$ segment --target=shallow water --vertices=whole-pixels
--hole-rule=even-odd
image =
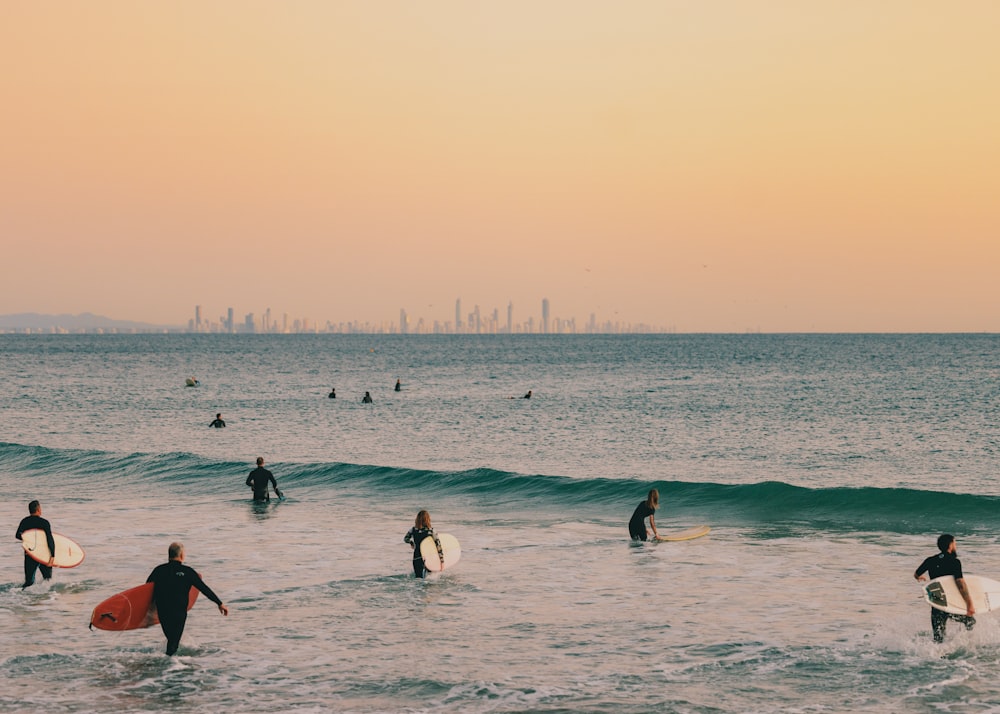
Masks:
[[[751,336],[476,338],[112,336],[0,337],[0,374],[11,387],[0,399],[0,514],[12,533],[30,498],[40,498],[54,529],[78,539],[88,551],[84,564],[22,592],[20,548],[12,538],[0,588],[0,711],[82,711],[827,712],[1000,712],[1000,622],[986,614],[971,634],[952,625],[945,645],[930,643],[928,610],[911,575],[943,529],[956,533],[967,573],[1000,575],[997,405],[998,339],[990,336]],[[186,542],[189,561],[232,609],[226,619],[203,597],[193,608],[178,658],[166,658],[158,628],[114,634],[87,630],[91,609],[105,597],[144,581],[173,539]],[[419,507],[430,509],[437,529],[459,537],[464,555],[455,569],[425,581],[412,579],[403,536]],[[630,544],[624,523],[651,485],[661,488],[660,530],[708,522],[712,535],[688,543]],[[248,502],[243,481],[258,453],[268,460],[289,500],[260,508]],[[230,424],[224,431],[206,428],[217,410]],[[189,373],[203,381],[197,390],[182,387]],[[507,399],[531,388],[533,400]],[[376,404],[359,404],[367,388]]]

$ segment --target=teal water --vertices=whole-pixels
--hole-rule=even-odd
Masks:
[[[6,495],[0,511],[12,534],[30,498],[40,498],[55,529],[79,540],[88,551],[84,565],[22,592],[20,547],[12,537],[0,583],[0,711],[385,711],[945,712],[1000,711],[1000,623],[986,614],[972,634],[952,630],[943,647],[930,644],[927,609],[910,574],[943,530],[956,533],[966,572],[1000,576],[1000,428],[1000,338],[987,335],[830,335],[469,337],[163,336],[0,336],[0,486]],[[189,560],[233,609],[228,619],[201,600],[192,612],[179,657],[165,658],[158,629],[115,634],[86,630],[96,602],[143,581],[175,538],[186,542]],[[411,578],[403,536],[418,508],[429,508],[437,528],[461,539],[464,557],[456,568],[424,583]],[[689,543],[632,545],[624,523],[651,485],[661,489],[660,530],[708,522],[712,535]],[[248,503],[243,481],[257,454],[265,457],[289,500],[262,509]],[[224,431],[206,428],[217,411],[230,424]],[[202,380],[199,388],[183,387],[189,374]]]

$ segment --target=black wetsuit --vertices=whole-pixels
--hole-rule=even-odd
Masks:
[[[652,509],[644,499],[636,508],[629,522],[629,531],[630,537],[635,540],[647,541],[647,531],[644,520],[655,513],[655,509]]]
[[[166,655],[173,655],[177,650],[186,622],[190,588],[195,587],[218,606],[223,602],[202,580],[194,569],[178,561],[171,560],[156,567],[145,581],[154,583],[153,599],[162,630],[167,639]]]
[[[218,428],[225,428],[226,424],[224,420],[217,418],[208,426]]]
[[[409,543],[413,545],[413,567],[415,576],[419,578],[425,577],[427,573],[426,566],[420,552],[420,547],[423,540],[428,537],[433,537],[438,546],[440,552],[440,545],[432,528],[420,528],[412,527],[404,537],[404,542]]]
[[[252,486],[253,490],[253,497],[255,501],[269,501],[269,494],[268,483],[272,484],[277,495],[281,495],[273,475],[270,471],[261,466],[250,472],[246,482],[246,486]]]
[[[30,515],[22,520],[17,529],[15,537],[21,541],[24,530],[39,529],[45,532],[50,553],[55,553],[55,544],[49,521],[37,515]],[[44,580],[52,579],[52,568],[46,564],[40,563],[25,552],[24,557],[24,563],[25,581],[21,588],[30,587],[34,582],[36,570],[40,569]]]
[[[926,572],[931,579],[949,575],[954,577],[956,581],[963,578],[961,562],[955,553],[939,553],[926,559],[925,559],[915,572],[913,576],[918,577]],[[975,618],[967,615],[952,614],[932,607],[931,612],[931,622],[934,641],[939,643],[943,641],[948,619],[953,619],[965,626],[967,630],[971,630],[975,624]]]

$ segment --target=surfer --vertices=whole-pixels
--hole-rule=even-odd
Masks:
[[[432,536],[443,561],[442,547],[431,525],[431,519],[427,510],[420,510],[416,516],[414,527],[411,527],[404,537],[404,542],[413,545],[413,557],[412,561],[415,577],[424,578],[428,572],[420,552],[420,545],[425,538]]]
[[[168,562],[157,566],[147,578],[147,583],[153,583],[153,599],[162,630],[167,639],[166,655],[170,656],[176,653],[186,622],[190,588],[195,587],[218,606],[219,610],[224,616],[228,616],[228,608],[221,600],[202,580],[196,571],[183,563],[185,556],[183,543],[175,542],[168,547]]]
[[[394,391],[399,392],[401,391],[401,384],[400,379],[397,379],[394,389]]]
[[[528,392],[521,398],[526,399],[530,399],[532,396],[532,390],[528,390]]]
[[[28,505],[30,515],[21,520],[15,535],[16,539],[21,540],[24,532],[31,529],[40,529],[45,533],[50,555],[48,564],[41,563],[33,559],[25,550],[24,557],[24,563],[25,581],[21,589],[34,585],[36,570],[40,569],[44,580],[49,580],[52,576],[52,569],[55,558],[55,543],[49,520],[42,518],[42,509],[39,500],[32,500]]]
[[[226,424],[224,420],[221,419],[221,413],[217,413],[215,420],[212,421],[209,426],[215,428],[225,428]]]
[[[629,531],[630,537],[634,540],[647,541],[648,533],[644,521],[648,516],[654,537],[659,537],[656,529],[654,515],[659,503],[659,497],[658,490],[654,488],[649,491],[647,499],[641,502],[636,508],[629,522]]]
[[[939,553],[925,559],[913,574],[918,581],[950,575],[954,577],[956,584],[967,606],[967,615],[953,614],[931,607],[931,621],[933,638],[936,643],[943,643],[947,621],[952,618],[965,626],[967,630],[972,630],[976,621],[974,617],[975,609],[971,596],[964,580],[961,563],[957,555],[957,548],[954,536],[950,534],[942,534],[937,541]]]
[[[335,388],[331,388],[331,390],[328,396],[328,398],[332,399],[336,399],[336,395]]]
[[[256,459],[257,468],[250,472],[246,480],[246,486],[253,488],[253,498],[255,502],[266,502],[270,500],[269,495],[269,483],[273,485],[275,493],[280,498],[284,498],[277,485],[273,473],[263,467],[265,461],[261,456]]]
[[[364,396],[362,400],[362,403],[372,403],[373,401],[372,399],[369,391],[366,391]]]

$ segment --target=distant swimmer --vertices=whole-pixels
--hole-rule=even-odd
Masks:
[[[283,498],[283,494],[278,487],[272,472],[264,468],[264,460],[261,456],[256,459],[257,468],[250,472],[245,484],[253,489],[253,500],[256,502],[267,502],[270,500],[269,489],[269,484],[273,485],[275,493],[279,498]]]
[[[217,413],[216,418],[211,422],[209,426],[215,428],[225,428],[226,424],[224,420],[221,419],[221,413]]]
[[[186,387],[196,387],[200,385],[200,381],[192,377],[186,378]]]
[[[335,388],[331,388],[331,390],[328,396],[328,398],[332,399],[336,399],[336,395]]]
[[[526,399],[530,399],[532,396],[532,390],[528,390],[528,392],[521,398]]]
[[[654,537],[658,537],[654,516],[659,504],[659,497],[658,490],[654,488],[649,491],[647,499],[641,502],[636,508],[630,520],[628,525],[630,537],[634,540],[646,541],[648,537],[648,533],[644,521],[648,516]]]
[[[228,616],[228,608],[191,567],[183,564],[185,553],[183,543],[175,542],[168,547],[168,562],[157,566],[150,574],[146,582],[153,583],[153,599],[162,630],[167,639],[166,655],[170,656],[176,653],[186,624],[189,593],[192,587],[196,588],[217,605],[221,615]]]
[[[364,396],[362,400],[362,403],[373,403],[373,401],[369,391],[366,391]]]
[[[918,581],[950,575],[954,577],[957,586],[966,604],[967,611],[966,615],[953,614],[931,607],[931,620],[933,640],[937,643],[943,642],[948,619],[953,619],[965,626],[967,630],[972,630],[976,621],[974,617],[975,609],[970,593],[964,579],[961,562],[957,556],[957,548],[954,536],[950,534],[941,534],[936,542],[940,552],[925,559],[913,574]]]
[[[34,584],[36,570],[40,569],[44,580],[49,580],[52,576],[52,569],[55,559],[55,543],[50,524],[48,520],[42,517],[42,509],[39,500],[33,500],[28,504],[29,516],[21,520],[15,535],[16,539],[22,540],[22,535],[26,530],[39,529],[45,532],[48,548],[51,555],[48,564],[43,564],[30,557],[26,550],[24,554],[24,563],[25,581],[21,588],[26,588]]]
[[[420,549],[421,542],[428,537],[432,537],[443,560],[442,546],[431,525],[431,519],[428,511],[422,510],[417,513],[414,527],[411,527],[404,537],[404,542],[412,545],[413,549],[412,563],[415,577],[425,578],[427,571]]]
[[[399,392],[401,391],[401,384],[400,379],[397,379],[395,386],[394,391]]]

